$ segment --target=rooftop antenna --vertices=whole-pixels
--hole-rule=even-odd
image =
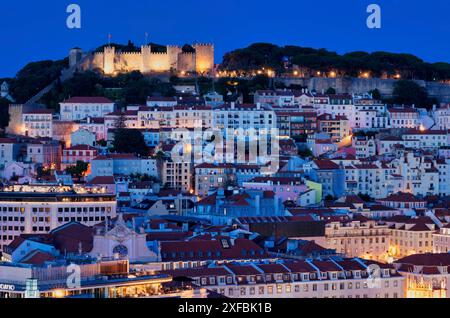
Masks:
[[[108,46],[110,46],[111,42],[112,35],[110,34],[108,34]]]
[[[148,41],[149,36],[148,32],[145,32],[145,40],[144,45],[148,45],[149,42]]]

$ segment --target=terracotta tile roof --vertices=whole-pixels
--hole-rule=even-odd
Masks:
[[[53,238],[53,244],[57,249],[63,253],[65,252],[72,253],[78,253],[81,242],[82,251],[86,252],[90,252],[93,247],[93,243],[94,229],[92,228],[76,222],[71,222],[54,229],[50,233]]]
[[[288,268],[291,272],[296,273],[311,273],[316,272],[316,269],[314,268],[308,263],[304,261],[301,261],[297,262],[288,262],[283,265]]]
[[[12,144],[17,143],[17,140],[13,138],[0,138],[0,144]]]
[[[259,259],[267,257],[267,255],[264,250],[251,240],[243,239],[240,238],[235,240],[233,245],[229,238],[222,237],[218,237],[214,240],[201,240],[170,242],[161,242],[161,252],[163,261],[204,260],[212,260],[216,259],[221,260],[246,259]]]
[[[54,261],[55,257],[51,254],[38,250],[33,250],[20,260],[20,263],[34,265],[41,265],[49,261]]]
[[[325,272],[338,271],[342,271],[342,269],[332,261],[322,261],[316,260],[312,263],[320,270],[318,271]]]
[[[340,169],[340,166],[332,161],[330,160],[315,160],[314,162],[318,167],[321,170],[335,170]]]
[[[395,263],[402,264],[406,264],[418,266],[450,266],[450,253],[438,253],[434,254],[417,254],[411,255],[395,261]]]
[[[67,150],[96,150],[94,151],[98,150],[96,148],[89,145],[77,145],[64,149]]]
[[[113,176],[98,176],[94,178],[89,182],[87,183],[90,185],[96,185],[111,184],[111,185],[115,184],[115,181]]]
[[[280,264],[261,264],[257,266],[266,274],[283,273],[289,273],[289,269],[284,266]]]
[[[54,110],[50,109],[35,109],[33,110],[24,111],[23,113],[24,115],[29,114],[53,114],[54,112]]]
[[[148,241],[156,241],[165,242],[186,240],[188,237],[192,236],[193,232],[189,232],[169,231],[162,231],[160,232],[154,232],[147,234],[146,239]]]
[[[413,195],[414,194],[401,192],[400,193],[394,194],[392,194],[386,198],[382,199],[379,199],[379,201],[384,202],[399,202],[410,203],[421,202],[425,202],[425,200],[418,199],[418,198]]]
[[[240,276],[258,275],[262,275],[261,274],[257,269],[250,265],[227,265],[227,269],[228,267],[235,275]]]
[[[160,273],[170,275],[175,278],[178,277],[188,277],[193,278],[197,277],[220,276],[229,276],[232,274],[223,267],[215,267],[211,268],[205,267],[200,267],[198,268],[181,269],[173,270],[169,270],[163,271]]]

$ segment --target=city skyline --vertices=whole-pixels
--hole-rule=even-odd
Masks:
[[[181,44],[195,42],[214,43],[216,48],[216,62],[220,63],[225,53],[259,41],[281,45],[297,45],[306,47],[323,48],[340,53],[355,51],[384,51],[413,54],[429,62],[450,62],[450,44],[446,41],[438,41],[434,39],[444,39],[450,27],[444,15],[450,10],[450,4],[435,0],[431,1],[434,5],[424,6],[418,1],[409,1],[407,5],[389,1],[378,1],[382,11],[382,29],[370,30],[366,26],[368,0],[355,3],[336,3],[324,0],[318,15],[310,12],[317,12],[316,5],[302,1],[285,1],[282,6],[266,10],[270,2],[258,2],[259,6],[252,1],[245,2],[229,1],[225,5],[217,2],[208,3],[202,0],[197,7],[193,2],[181,2],[174,0],[162,3],[140,2],[131,2],[124,13],[118,2],[109,1],[107,6],[104,1],[90,2],[82,0],[76,2],[82,9],[81,30],[69,30],[64,23],[67,17],[66,8],[72,1],[66,1],[56,4],[45,1],[36,2],[24,1],[24,6],[18,6],[12,3],[3,4],[5,13],[0,22],[0,34],[5,43],[11,43],[19,52],[13,56],[6,50],[0,51],[0,77],[11,77],[30,61],[64,58],[72,47],[78,46],[87,51],[108,42],[108,34],[112,35],[111,41],[121,43],[131,40],[137,45],[143,44],[148,33],[148,40],[157,43]],[[105,13],[99,17],[98,11]]]

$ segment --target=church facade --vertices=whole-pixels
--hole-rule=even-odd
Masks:
[[[105,229],[97,228],[97,232],[93,238],[93,247],[89,254],[93,257],[108,258],[113,257],[126,258],[131,262],[155,262],[159,258],[157,254],[148,248],[146,239],[146,235],[142,228],[140,232],[136,232],[133,228],[135,227],[130,228],[123,219],[122,214],[118,214],[118,218],[113,227],[109,229],[107,225],[106,225]]]

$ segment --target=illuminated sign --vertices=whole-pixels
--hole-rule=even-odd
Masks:
[[[7,291],[13,291],[15,290],[15,286],[14,285],[6,284],[0,284],[0,290]]]

